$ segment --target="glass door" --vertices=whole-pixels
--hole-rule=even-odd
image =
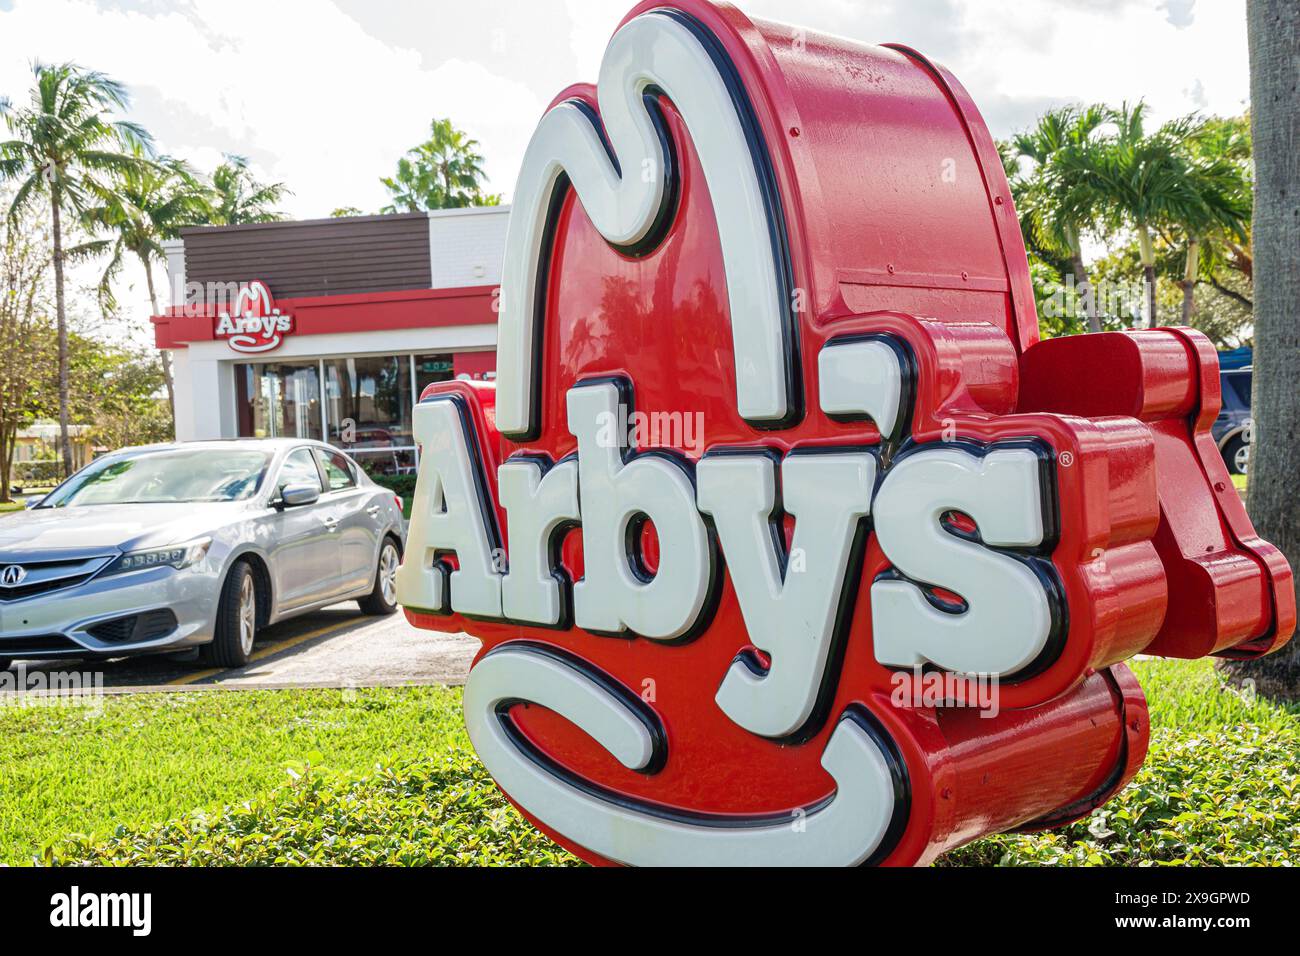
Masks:
[[[252,363],[235,365],[237,413],[240,437],[289,437],[321,439],[323,434],[319,368],[316,362],[306,363]]]

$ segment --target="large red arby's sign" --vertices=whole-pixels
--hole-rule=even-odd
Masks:
[[[597,86],[572,86],[545,113],[528,148],[514,197],[501,295],[496,387],[453,381],[429,387],[414,413],[421,464],[399,596],[412,623],[482,639],[464,694],[466,725],[479,756],[507,796],[533,823],[589,861],[634,864],[915,864],[987,833],[1058,825],[1090,812],[1133,777],[1149,739],[1144,695],[1123,662],[1136,654],[1254,656],[1280,647],[1295,626],[1290,570],[1275,548],[1256,538],[1207,432],[1219,406],[1216,355],[1202,336],[1181,328],[1040,341],[1022,240],[997,152],[970,98],[949,73],[908,48],[867,46],[748,19],[732,7],[682,0],[635,7],[610,41]]]
[[[220,309],[214,321],[214,337],[226,340],[231,349],[243,353],[259,353],[271,351],[279,347],[285,335],[293,331],[292,316],[279,310],[265,282],[258,280],[240,285],[232,307]]]

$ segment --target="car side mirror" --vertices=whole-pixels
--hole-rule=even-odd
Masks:
[[[280,494],[280,502],[285,507],[295,507],[309,505],[316,502],[320,496],[319,488],[309,484],[290,484],[282,487]]]
[[[27,497],[24,501],[24,508],[29,510],[38,507],[46,496],[41,496],[33,496]]]

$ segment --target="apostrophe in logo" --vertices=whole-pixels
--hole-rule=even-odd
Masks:
[[[1144,697],[1122,662],[1162,638],[1197,657],[1183,619],[1164,629],[1171,580],[1198,582],[1230,560],[1236,574],[1262,574],[1240,540],[1185,558],[1161,522],[1151,420],[1186,445],[1168,480],[1203,483],[1219,458],[1193,462],[1194,430],[1213,419],[1172,401],[1145,409],[1137,395],[1184,396],[1205,375],[1170,332],[1105,339],[1112,350],[1155,348],[1158,360],[1083,364],[1038,338],[1028,271],[997,151],[961,87],[915,53],[814,36],[792,51],[789,30],[698,0],[650,1],[636,8],[611,39],[597,87],[574,87],[544,115],[525,154],[510,220],[499,313],[498,385],[453,381],[430,386],[414,411],[414,439],[422,451],[398,596],[413,624],[481,638],[464,692],[465,725],[481,760],[512,802],[545,832],[590,861],[632,864],[783,865],[923,862],[985,833],[1061,824],[1089,813],[1137,772],[1148,740]],[[1252,625],[1212,636],[1211,649],[1275,647],[1292,626],[1280,602],[1275,613],[1223,615]],[[1095,405],[1070,409],[1078,367],[1098,368]],[[1208,496],[1168,496],[1184,509],[1215,507]],[[636,423],[703,422],[688,435]],[[1229,580],[1233,601],[1259,602],[1262,588],[1248,594]],[[956,163],[957,176],[937,191],[943,162]]]
[[[223,310],[218,313],[214,335],[226,339],[231,349],[246,353],[257,353],[270,351],[280,346],[283,336],[293,331],[292,316],[281,312],[276,306],[267,286],[262,281],[252,281],[241,286],[231,310]]]
[[[0,570],[0,585],[12,588],[21,585],[26,578],[28,573],[26,569],[19,565],[9,565]]]

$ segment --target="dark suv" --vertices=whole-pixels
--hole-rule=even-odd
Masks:
[[[1245,368],[1220,371],[1222,407],[1218,417],[1212,426],[1212,432],[1230,473],[1238,475],[1246,475],[1249,457],[1252,372],[1250,366]]]

